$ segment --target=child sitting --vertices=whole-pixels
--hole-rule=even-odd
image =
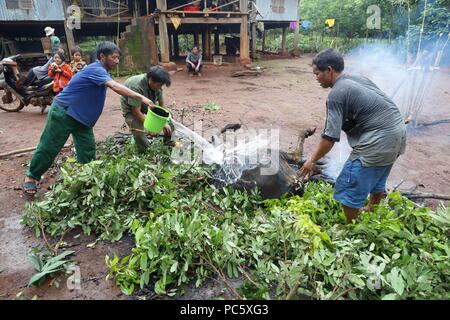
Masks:
[[[64,53],[60,51],[53,56],[54,61],[49,67],[48,76],[54,79],[53,86],[53,90],[56,94],[60,92],[66,87],[73,75],[72,71],[69,65],[65,64],[65,57]]]
[[[74,47],[71,51],[73,59],[70,64],[70,66],[74,75],[78,72],[84,69],[84,67],[88,64],[83,60],[82,59],[82,52],[80,48],[78,47]]]

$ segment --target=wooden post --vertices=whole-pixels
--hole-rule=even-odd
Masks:
[[[263,33],[262,48],[262,52],[265,52],[266,44],[266,32],[265,27]]]
[[[243,12],[240,30],[240,60],[242,64],[247,64],[251,62],[249,55],[249,50],[248,27],[248,0],[240,0],[240,10],[242,14]]]
[[[194,46],[198,46],[200,45],[199,42],[199,33],[200,32],[196,31],[194,33]]]
[[[220,34],[218,29],[217,29],[214,34],[214,54],[216,55],[220,55]]]
[[[297,20],[297,24],[295,30],[293,45],[294,48],[293,49],[294,51],[293,52],[294,56],[298,57],[300,56],[299,41],[299,36],[300,22],[301,21]]]
[[[176,31],[173,35],[174,54],[175,57],[179,57],[179,39],[178,35],[179,36],[177,32]]]
[[[171,59],[172,59],[174,55],[173,50],[173,35],[170,31],[169,33],[169,55]]]
[[[170,61],[169,37],[168,35],[167,22],[166,16],[164,13],[160,13],[158,27],[159,25],[159,33],[161,52],[161,57],[162,63],[169,63]],[[166,0],[157,0],[157,8],[161,10],[162,11],[166,11],[167,9],[167,4]]]
[[[252,58],[256,58],[257,48],[257,37],[256,24],[255,22],[251,24],[251,56]]]
[[[282,32],[282,36],[281,53],[283,54],[287,54],[286,42],[287,34],[287,28],[285,27],[283,27]]]
[[[68,13],[67,12],[67,8],[68,8],[65,0],[61,0],[63,6],[64,12],[64,16],[65,18],[63,24],[64,22],[64,26],[67,42],[69,52],[66,55],[70,57],[70,59],[72,59],[72,55],[71,51],[75,46],[75,41],[72,29],[68,28],[67,23],[67,17]]]
[[[252,4],[252,6],[253,10],[252,10],[250,19],[251,33],[251,56],[254,60],[256,58],[257,44],[257,29],[256,31],[257,25],[257,18],[256,20],[257,14],[256,9],[253,5],[253,1]]]
[[[155,29],[155,23],[154,18],[155,17],[151,16],[147,18],[148,20],[148,30],[147,37],[149,42],[150,48],[150,61],[151,65],[158,65],[158,51],[156,38]]]
[[[201,50],[203,54],[204,58],[205,57],[206,51],[206,45],[205,47],[206,41],[206,30],[203,30],[202,33],[202,43]]]
[[[203,55],[206,59],[207,60],[211,60],[211,33],[209,25],[206,25],[203,34],[202,44],[203,50]]]

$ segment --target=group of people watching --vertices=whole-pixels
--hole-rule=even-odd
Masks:
[[[53,79],[53,90],[55,94],[57,94],[64,90],[74,75],[81,71],[85,68],[87,64],[82,58],[82,50],[78,47],[74,47],[71,51],[73,58],[69,65],[66,62],[66,57],[64,51],[60,48],[53,56],[53,60],[48,67],[48,76]]]
[[[47,26],[44,30],[46,34],[50,39],[52,50],[52,55],[45,65],[32,68],[26,77],[21,77],[16,83],[16,88],[19,90],[30,85],[35,82],[35,80],[43,81],[49,78],[53,80],[53,90],[56,95],[64,89],[75,74],[83,70],[87,64],[82,57],[82,52],[80,48],[76,47],[71,50],[72,60],[69,65],[66,62],[66,55],[64,51],[61,47],[61,43],[59,39],[55,34],[55,29]]]

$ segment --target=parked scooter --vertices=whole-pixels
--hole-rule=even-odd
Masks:
[[[19,89],[15,86],[19,78],[19,69],[16,61],[21,55],[16,55],[4,59],[0,61],[0,109],[9,112],[17,112],[21,110],[29,104],[41,107],[41,114],[43,114],[47,106],[51,105],[54,97],[52,79],[50,78],[46,78],[41,81],[37,80],[27,86]]]

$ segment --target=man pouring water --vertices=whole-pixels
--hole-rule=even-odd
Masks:
[[[310,178],[317,162],[331,150],[336,142],[340,141],[341,129],[346,133],[350,145],[353,149],[341,172],[336,181],[334,194],[334,198],[342,204],[348,222],[356,219],[361,211],[370,211],[380,202],[384,195],[387,179],[394,163],[400,154],[404,153],[406,142],[406,127],[402,116],[395,103],[371,81],[366,78],[344,74],[344,60],[342,56],[332,49],[326,49],[318,54],[313,60],[313,71],[317,80],[323,88],[333,88],[328,96],[326,105],[327,115],[325,126],[321,141],[315,151],[302,167],[299,173],[300,177]],[[363,207],[369,193],[370,197],[367,206]]]
[[[161,107],[165,107],[163,96],[163,86],[170,87],[171,83],[171,79],[169,74],[163,67],[157,66],[152,66],[146,74],[135,75],[129,78],[125,81],[124,86],[136,92],[149,99],[154,103]],[[132,132],[137,149],[139,153],[144,153],[151,144],[145,135],[144,124],[146,119],[146,115],[148,111],[148,105],[144,104],[139,100],[131,97],[121,96],[121,109],[126,123]],[[169,124],[164,126],[163,130],[165,138],[164,139],[164,144],[171,145],[170,139],[172,134],[172,128]],[[157,136],[160,134],[151,134]]]
[[[88,163],[96,158],[96,146],[93,128],[103,111],[106,98],[107,87],[118,94],[139,101],[151,108],[155,107],[154,103],[146,97],[114,81],[109,73],[117,67],[121,53],[120,49],[112,42],[102,42],[97,47],[97,61],[86,67],[83,71],[76,74],[65,89],[54,100],[48,115],[46,124],[39,143],[28,168],[23,186],[23,190],[27,195],[32,196],[37,193],[37,185],[42,176],[52,165],[54,160],[63,147],[70,135],[72,135],[76,151],[76,156],[79,163]]]

